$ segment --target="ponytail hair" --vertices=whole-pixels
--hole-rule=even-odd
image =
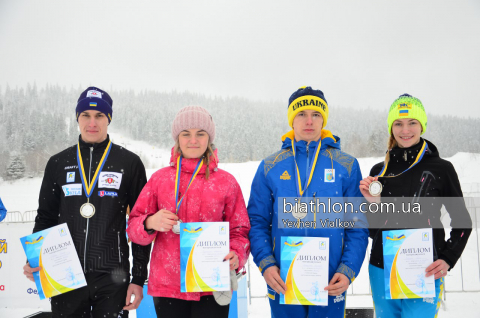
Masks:
[[[385,167],[389,162],[390,158],[390,150],[398,145],[397,142],[394,137],[393,134],[391,134],[388,141],[387,146],[387,151],[385,157],[384,163]]]
[[[214,155],[214,151],[216,148],[214,144],[209,142],[207,148],[203,156],[203,160],[205,166],[206,164],[205,179],[208,180],[210,175],[209,166],[212,157],[216,162],[216,158]]]

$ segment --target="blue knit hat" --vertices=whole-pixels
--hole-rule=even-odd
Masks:
[[[76,117],[78,123],[78,118],[81,113],[88,110],[95,110],[104,113],[107,117],[110,124],[113,114],[112,105],[113,107],[113,102],[111,98],[108,93],[96,87],[89,87],[83,92],[81,94],[78,100],[76,108]]]
[[[288,111],[287,112],[289,125],[292,127],[294,119],[298,112],[309,109],[314,110],[320,112],[323,118],[323,124],[322,129],[326,126],[329,114],[328,105],[323,93],[321,90],[313,90],[310,86],[306,87],[305,86],[300,88],[290,96],[289,101]]]

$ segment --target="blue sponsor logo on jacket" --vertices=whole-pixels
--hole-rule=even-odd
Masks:
[[[118,196],[117,192],[111,191],[106,191],[102,190],[98,192],[98,195],[101,197],[107,196],[116,197]]]
[[[65,197],[70,196],[81,196],[82,194],[82,184],[69,184],[61,186],[64,192],[65,196]]]

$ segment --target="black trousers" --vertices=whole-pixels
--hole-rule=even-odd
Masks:
[[[127,291],[130,281],[130,275],[126,273],[122,275],[116,275],[105,273],[86,273],[87,286],[56,296],[51,298],[52,318],[59,318],[71,317],[76,318],[92,318],[115,317],[128,318],[128,311],[122,311],[125,304]]]
[[[219,318],[228,318],[229,309],[229,305],[223,306],[218,305],[213,296],[202,296],[199,301],[189,301],[180,299],[161,297],[153,297],[155,309],[157,317],[168,318],[208,318],[212,317]]]

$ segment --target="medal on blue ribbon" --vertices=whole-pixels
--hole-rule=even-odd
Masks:
[[[295,166],[295,172],[297,188],[297,193],[299,197],[302,197],[304,192],[306,191],[312,179],[313,175],[316,165],[321,146],[321,140],[319,140],[316,147],[315,148],[315,155],[313,161],[313,162],[310,167],[310,172],[308,178],[306,178],[304,188],[302,188],[300,172],[297,165],[295,155],[295,141],[293,138],[292,143],[292,148]],[[308,168],[309,164],[307,161],[307,166]],[[308,143],[307,146],[308,148]]]
[[[180,199],[178,198],[179,194],[180,181],[182,156],[177,157],[177,166],[175,182],[175,193],[176,209],[175,214],[178,214],[179,209],[183,200],[184,199],[187,192],[203,165],[203,161],[202,158],[200,158],[189,182],[186,190],[182,197]],[[172,227],[172,231],[176,234],[180,234],[180,223],[183,222],[179,219],[176,224]]]
[[[428,148],[428,146],[425,140],[424,140],[421,148],[415,160],[409,168],[398,174],[393,176],[384,176],[387,170],[388,164],[384,165],[384,166],[380,172],[376,177],[391,178],[399,176],[412,168],[421,161]],[[381,193],[383,189],[381,182],[377,181],[373,181],[369,186],[369,193],[373,196],[379,196]]]
[[[308,161],[308,157],[306,162],[307,167],[310,167],[310,173],[306,177],[305,184],[304,188],[302,188],[300,172],[298,166],[296,162],[295,151],[295,139],[292,139],[292,148],[295,166],[295,178],[297,187],[297,191],[298,197],[302,197],[304,193],[307,189],[312,179],[313,175],[317,162],[321,147],[321,138],[318,142],[315,148],[314,153],[315,153],[313,161],[311,165]],[[293,214],[294,217],[298,219],[297,227],[300,227],[300,218]],[[314,222],[316,222],[316,214],[314,214]],[[308,150],[308,143],[307,148]]]
[[[89,202],[89,198],[92,194],[101,172],[110,152],[112,144],[110,140],[98,165],[97,169],[93,177],[93,181],[87,180],[84,167],[80,149],[80,143],[77,144],[77,162],[80,169],[80,174],[83,187],[85,194],[87,198],[87,203],[83,204],[80,209],[80,214],[85,218],[91,218],[95,213],[95,206]],[[90,177],[90,171],[89,174]]]

